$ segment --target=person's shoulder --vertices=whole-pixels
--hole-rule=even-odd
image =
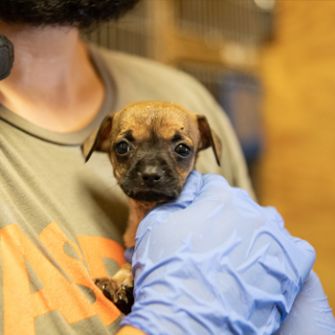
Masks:
[[[140,94],[149,93],[154,98],[173,102],[181,104],[196,112],[201,112],[200,107],[206,105],[213,103],[213,99],[208,92],[199,81],[190,75],[172,66],[160,63],[154,60],[135,55],[107,49],[99,47],[96,50],[102,57],[107,67],[112,74],[115,80],[123,83],[127,82],[127,90],[130,91],[136,88]]]
[[[170,78],[177,78],[182,80],[191,81],[195,80],[189,75],[184,72],[173,67],[156,61],[151,59],[132,54],[107,49],[99,47],[97,50],[102,55],[106,62],[108,66],[114,68],[116,67],[125,69],[127,73],[131,73],[130,70],[135,69],[150,76],[156,76]]]

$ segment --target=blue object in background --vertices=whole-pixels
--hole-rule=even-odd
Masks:
[[[221,105],[230,118],[239,140],[245,157],[249,164],[260,156],[263,146],[263,141],[261,113],[261,108],[263,93],[261,82],[255,75],[238,72],[229,72],[223,76],[222,80],[219,84],[219,94],[218,98]]]

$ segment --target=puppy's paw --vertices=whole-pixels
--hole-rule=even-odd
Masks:
[[[95,279],[95,284],[102,290],[103,294],[117,306],[122,313],[126,314],[130,313],[132,305],[134,301],[133,294],[133,285],[132,274],[128,265],[127,265],[122,268],[111,278],[99,278]]]

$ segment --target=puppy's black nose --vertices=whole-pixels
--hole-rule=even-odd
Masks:
[[[146,165],[140,173],[140,175],[143,181],[146,185],[151,186],[158,184],[161,180],[163,176],[163,170],[157,166],[152,165],[148,165],[147,167]]]

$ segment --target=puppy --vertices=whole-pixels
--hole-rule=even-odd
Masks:
[[[211,129],[205,117],[190,112],[179,105],[157,101],[149,101],[132,104],[110,116],[106,117],[97,132],[91,135],[82,145],[82,151],[86,162],[95,150],[108,153],[116,179],[121,188],[129,198],[129,205],[130,211],[127,228],[123,238],[126,248],[134,248],[136,230],[139,223],[148,212],[157,205],[174,199],[178,197],[189,174],[194,168],[198,152],[210,147],[212,147],[216,161],[220,166],[221,146],[219,138]],[[130,264],[126,263],[112,278],[105,278],[97,279],[96,283],[108,298],[112,300],[124,313],[129,313],[132,302],[132,291],[133,281]]]

